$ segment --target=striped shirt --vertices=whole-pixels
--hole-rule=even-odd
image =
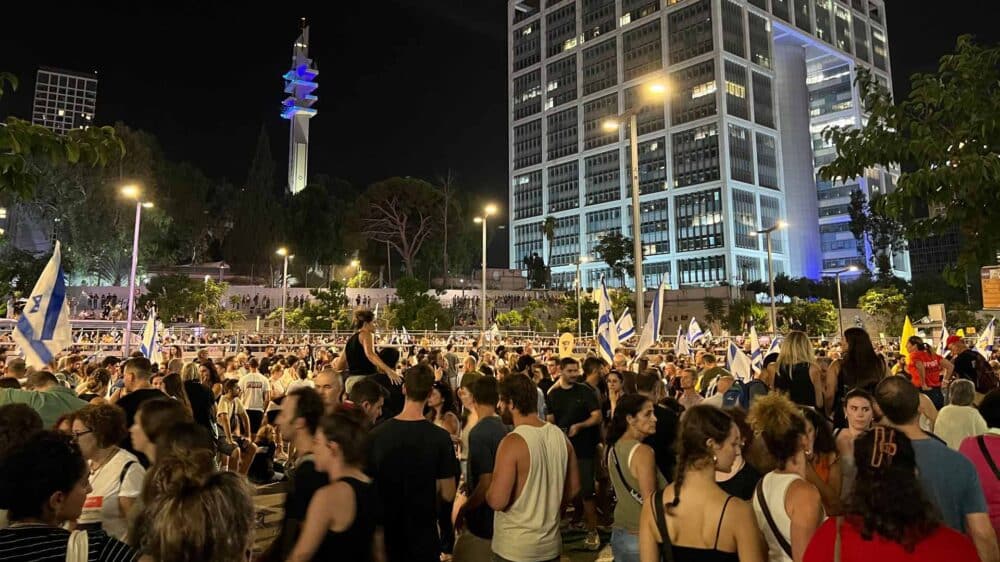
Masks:
[[[7,562],[65,562],[70,531],[39,524],[0,529],[0,560]],[[89,562],[130,562],[138,560],[139,554],[126,544],[108,536],[105,532],[98,530],[88,531]]]

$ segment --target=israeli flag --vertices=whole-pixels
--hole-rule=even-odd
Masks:
[[[693,345],[705,336],[701,329],[695,317],[692,317],[689,325],[687,337],[689,345]]]
[[[490,333],[493,340],[499,340],[501,337],[501,332],[496,322],[494,322],[491,327]]]
[[[632,337],[635,333],[634,322],[627,308],[616,323],[616,327],[619,341],[625,341]]]
[[[749,335],[751,356],[750,357],[751,365],[754,370],[758,371],[762,369],[763,359],[764,356],[755,327],[756,326],[751,326]]]
[[[942,328],[942,332],[939,343],[938,350],[938,355],[945,356],[948,350],[946,344],[949,334],[947,328],[943,324]]]
[[[649,315],[646,320],[644,328],[640,336],[636,351],[636,358],[640,357],[657,342],[660,331],[665,287],[665,282],[661,282],[657,294],[652,303]]]
[[[736,379],[742,382],[749,382],[752,378],[752,368],[751,361],[746,355],[734,342],[730,341],[729,348],[727,355],[728,363],[730,371]]]
[[[373,312],[373,318],[377,320],[379,312],[379,307],[380,303],[376,303],[376,305]]]
[[[155,310],[152,310],[144,327],[142,334],[141,342],[139,346],[139,351],[148,359],[152,362],[156,362],[159,353],[158,334],[158,321],[156,317]]]
[[[400,343],[405,344],[410,344],[411,342],[411,338],[406,329],[404,325],[402,328],[400,339]]]
[[[600,282],[601,290],[597,327],[597,335],[598,351],[601,357],[606,360],[610,365],[613,361],[614,351],[619,345],[616,323],[614,319],[609,295],[603,275]]]
[[[988,360],[993,349],[993,343],[995,339],[995,317],[993,317],[980,335],[975,345],[976,350]]]
[[[783,339],[780,335],[775,335],[772,340],[767,353],[768,355],[772,353],[780,353],[780,347]]]
[[[676,355],[692,355],[686,334],[684,334],[682,326],[678,326],[678,331],[675,344]]]
[[[69,305],[66,296],[65,276],[61,266],[61,255],[60,244],[57,240],[52,256],[34,287],[12,334],[13,340],[20,348],[29,367],[41,369],[51,363],[55,355],[73,343],[71,330]]]

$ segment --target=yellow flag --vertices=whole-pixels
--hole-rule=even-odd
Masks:
[[[900,354],[905,357],[909,356],[906,347],[908,339],[916,334],[908,314],[905,318],[904,326],[902,332],[900,343]]]
[[[573,334],[568,332],[562,334],[559,339],[558,345],[561,358],[573,356],[574,352],[575,339]]]
[[[965,333],[964,329],[961,329],[961,328],[957,330],[956,335],[959,337],[963,338],[965,337]]]

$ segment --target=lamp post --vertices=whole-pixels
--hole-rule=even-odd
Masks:
[[[577,261],[576,266],[576,289],[577,311],[578,338],[582,338],[582,314],[581,291],[582,280],[581,273],[581,265],[590,261],[589,256],[580,256]]]
[[[482,225],[482,275],[481,298],[481,325],[483,340],[485,343],[485,336],[487,329],[487,296],[486,292],[487,274],[487,216],[498,213],[496,205],[490,204],[483,209],[483,214],[474,218],[474,222]]]
[[[633,107],[616,118],[604,122],[603,127],[606,131],[618,130],[627,119],[629,124],[631,204],[632,216],[633,252],[635,288],[635,307],[637,318],[636,327],[640,330],[644,323],[645,308],[644,303],[644,280],[642,271],[642,250],[639,177],[637,137],[637,116],[644,106],[658,100],[662,102],[663,95],[666,91],[666,85],[661,81],[655,80],[645,84],[639,92],[639,97]]]
[[[852,265],[845,268],[832,272],[836,278],[838,305],[838,319],[840,334],[842,338],[844,333],[842,313],[843,314],[842,294],[841,289],[841,275],[845,273],[858,271],[858,266]]]
[[[279,337],[283,337],[285,332],[285,326],[288,284],[288,263],[290,258],[294,257],[285,247],[281,247],[275,253],[283,258],[283,274],[281,307],[280,328]]]
[[[153,203],[141,200],[141,189],[135,185],[126,185],[121,188],[120,193],[124,196],[135,200],[136,207],[131,264],[128,289],[129,291],[128,306],[123,351],[123,356],[128,357],[130,350],[135,300],[135,287],[139,239],[140,234],[141,214],[143,208],[153,208]]]
[[[776,333],[776,312],[773,265],[771,234],[777,230],[784,229],[788,224],[782,220],[778,220],[775,224],[768,228],[751,232],[751,235],[755,236],[764,235],[766,240],[770,299],[770,325],[772,334]]]

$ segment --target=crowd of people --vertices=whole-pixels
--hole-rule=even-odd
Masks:
[[[585,551],[609,547],[616,561],[690,561],[977,560],[999,562],[1000,495],[1000,396],[996,375],[984,357],[953,337],[943,358],[918,337],[909,339],[904,362],[876,348],[865,331],[851,327],[838,343],[815,346],[802,332],[790,332],[747,381],[727,370],[724,351],[707,342],[684,354],[668,348],[635,358],[623,347],[608,362],[595,353],[561,355],[553,339],[466,342],[466,346],[379,345],[371,310],[357,310],[353,335],[339,340],[275,344],[214,358],[202,347],[189,359],[178,342],[155,364],[140,355],[97,359],[69,351],[47,368],[30,369],[18,357],[6,360],[0,392],[0,560],[172,561],[176,560],[559,561],[567,536],[578,536]],[[255,492],[263,486],[286,491],[279,533],[266,549],[254,552]]]

